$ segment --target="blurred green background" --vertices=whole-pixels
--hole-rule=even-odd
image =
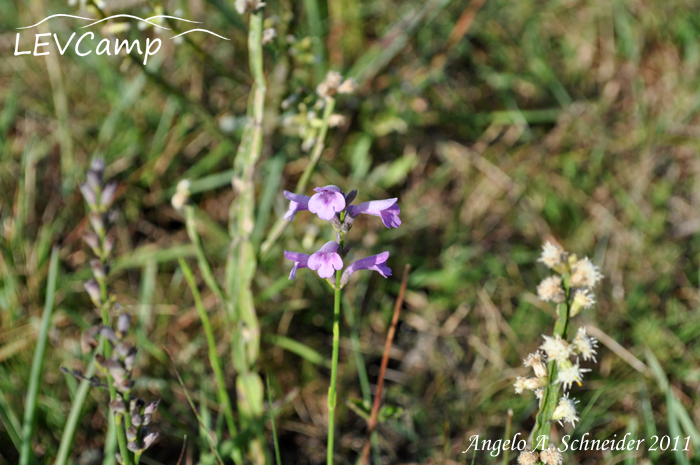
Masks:
[[[495,440],[504,437],[509,409],[513,409],[512,430],[526,435],[534,424],[535,396],[513,394],[513,378],[526,372],[520,362],[553,327],[553,306],[537,301],[534,287],[549,271],[536,262],[542,242],[552,240],[600,265],[605,278],[597,293],[598,304],[573,322],[597,327],[604,335],[597,362],[582,387],[573,389],[582,416],[573,437],[589,432],[600,440],[626,434],[647,439],[647,446],[635,453],[586,451],[565,455],[565,463],[698,463],[700,408],[700,262],[700,119],[700,9],[695,2],[590,1],[310,0],[298,2],[268,1],[265,23],[279,35],[264,51],[267,88],[263,154],[255,176],[257,206],[253,241],[257,251],[287,206],[281,190],[293,190],[310,157],[301,147],[308,134],[313,90],[331,68],[358,80],[358,91],[338,99],[335,111],[346,118],[330,134],[310,184],[359,189],[358,201],[398,196],[403,226],[387,231],[376,218],[359,218],[349,236],[356,258],[389,249],[393,278],[358,273],[346,289],[341,334],[338,463],[353,463],[365,440],[365,423],[343,401],[372,393],[403,266],[414,267],[387,374],[385,403],[404,409],[400,416],[378,427],[384,463],[471,463],[471,454],[462,454],[472,433]],[[0,1],[0,428],[0,464],[16,464],[19,453],[9,431],[21,420],[33,352],[42,313],[51,246],[60,245],[61,270],[40,393],[33,449],[43,463],[52,463],[77,384],[57,367],[84,368],[79,342],[81,332],[99,319],[80,283],[89,276],[89,251],[81,241],[86,209],[77,185],[95,155],[107,159],[107,176],[120,181],[116,209],[117,257],[109,282],[120,303],[136,317],[138,393],[164,399],[156,419],[161,441],[146,453],[151,463],[176,464],[186,434],[188,445],[184,463],[214,463],[208,445],[163,349],[171,351],[209,429],[222,432],[204,334],[176,258],[196,263],[181,214],[169,205],[177,181],[189,177],[205,248],[221,280],[229,244],[227,230],[233,160],[242,130],[251,86],[244,21],[227,0],[107,1],[103,11],[139,15],[180,14],[231,40],[190,33],[182,43],[167,40],[145,68],[126,56],[59,54],[51,41],[49,57],[13,56],[16,30],[57,12],[99,18],[93,6],[45,0]],[[283,463],[313,464],[325,461],[326,395],[330,372],[313,352],[331,358],[332,293],[310,270],[301,270],[296,281],[286,280],[291,264],[281,256],[284,249],[308,252],[333,237],[316,217],[302,211],[259,262],[253,288],[264,339],[258,369],[271,377]],[[85,408],[72,457],[81,462],[104,445],[106,393],[93,389]],[[691,436],[692,452],[647,451],[654,434]],[[55,32],[63,42],[83,23],[63,18],[21,35],[24,50],[33,44],[33,32]],[[223,355],[228,351],[227,331],[213,295],[200,285]],[[278,336],[292,338],[311,350],[288,351]],[[503,458],[480,453],[474,463],[501,463]],[[138,31],[135,22],[128,34],[159,38],[152,29]],[[226,365],[230,393],[235,396],[233,367]],[[555,425],[555,439],[572,430]],[[97,36],[113,37],[109,25]]]

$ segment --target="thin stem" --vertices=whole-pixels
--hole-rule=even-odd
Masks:
[[[328,400],[329,415],[328,424],[327,465],[333,465],[334,440],[336,395],[336,388],[339,348],[340,331],[339,328],[341,293],[340,282],[342,273],[339,269],[336,273],[336,280],[334,300],[333,342],[331,377],[331,381],[329,389]]]
[[[86,380],[82,380],[73,400],[72,405],[62,436],[56,460],[54,465],[66,465],[79,420],[81,416],[82,408],[88,393],[90,386],[90,382]],[[88,367],[85,373],[86,378],[91,378],[95,372],[95,363],[93,358]]]
[[[542,451],[548,447],[549,436],[551,428],[551,419],[557,404],[559,393],[559,383],[553,382],[556,378],[558,369],[555,362],[548,362],[549,383],[544,388],[539,411],[536,418],[536,424],[533,430],[532,440],[534,450],[540,445]],[[559,336],[565,339],[567,338],[570,306],[570,288],[568,276],[564,276],[563,282],[566,293],[566,299],[564,303],[558,305],[558,319],[555,325],[554,332],[554,336]],[[544,441],[539,441],[542,436],[546,437]]]
[[[189,205],[185,207],[186,223],[186,227],[190,240],[195,247],[195,253],[198,260],[198,264],[204,280],[208,287],[216,296],[223,306],[226,301],[224,294],[217,282],[214,276],[210,265],[204,252],[196,225],[195,210],[193,206]]]
[[[122,424],[122,417],[114,415],[114,420],[117,433],[117,438],[122,458],[125,465],[130,465],[131,463],[130,451],[128,450],[127,443],[124,426]],[[113,388],[111,381],[109,386]],[[127,410],[129,409],[128,403],[126,406]]]
[[[282,465],[281,459],[278,439],[276,427],[275,422],[275,415],[271,392],[269,378],[269,374],[266,378],[266,382],[270,415],[273,437],[275,452],[276,461],[276,465]]]

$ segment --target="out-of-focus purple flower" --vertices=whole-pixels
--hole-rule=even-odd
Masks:
[[[387,250],[377,255],[371,256],[355,261],[346,268],[341,278],[341,286],[346,284],[353,273],[359,270],[373,270],[378,272],[385,278],[392,275],[392,271],[386,264],[390,254]]]
[[[400,208],[397,203],[397,198],[392,199],[364,202],[357,205],[352,205],[348,207],[348,213],[353,219],[362,213],[380,217],[387,228],[397,228],[401,225],[401,221],[399,217],[400,212]]]
[[[338,253],[339,245],[336,241],[330,241],[324,245],[321,249],[310,256],[308,260],[308,267],[312,270],[317,271],[320,278],[329,278],[333,276],[335,270],[339,270],[343,268],[343,262],[341,257]]]
[[[106,207],[112,202],[113,198],[118,186],[118,182],[114,181],[116,182],[111,182],[105,185],[101,192],[100,203],[102,207]]]
[[[293,193],[285,190],[284,193],[285,196],[290,202],[289,208],[287,212],[284,216],[284,220],[292,220],[296,212],[301,211],[307,210],[310,208],[308,206],[310,198],[309,196],[302,195]]]
[[[284,257],[294,262],[294,266],[291,271],[288,279],[295,279],[297,270],[301,268],[307,268],[310,255],[302,253],[294,252],[284,250]]]
[[[308,210],[318,215],[321,219],[328,220],[332,220],[337,212],[345,210],[345,196],[337,186],[330,185],[323,187],[318,187],[313,190],[316,192],[310,199],[308,203]]]

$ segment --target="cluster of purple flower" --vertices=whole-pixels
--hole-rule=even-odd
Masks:
[[[337,241],[328,242],[316,252],[310,255],[298,252],[284,251],[284,256],[295,263],[288,279],[295,279],[297,270],[301,268],[309,268],[317,272],[320,278],[331,278],[335,272],[344,268],[343,257],[349,252],[349,247],[342,247],[344,233],[348,232],[355,219],[362,213],[380,217],[387,228],[398,228],[401,224],[399,217],[400,210],[396,198],[384,200],[366,202],[356,205],[351,205],[357,194],[356,189],[345,195],[336,185],[314,188],[315,194],[311,197],[285,191],[284,195],[290,202],[289,209],[284,218],[291,221],[297,212],[307,210],[315,214],[320,218],[331,222],[337,234]],[[360,270],[375,270],[385,277],[392,275],[391,269],[385,264],[389,257],[389,251],[358,260],[345,268],[340,280],[340,286],[344,287],[353,273]]]

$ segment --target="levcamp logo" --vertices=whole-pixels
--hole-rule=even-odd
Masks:
[[[154,55],[160,50],[162,43],[160,38],[152,39],[146,36],[143,50],[140,39],[130,40],[114,38],[113,42],[108,38],[101,39],[95,46],[95,33],[87,30],[74,41],[78,33],[74,31],[64,43],[55,33],[44,33],[34,34],[33,49],[29,48],[21,50],[22,46],[27,47],[26,38],[20,37],[26,33],[17,33],[14,54],[16,56],[26,55],[39,56],[49,55],[50,36],[52,36],[61,56],[71,47],[74,47],[75,54],[81,57],[89,55],[94,51],[96,55],[118,55],[124,48],[129,55],[134,49],[139,55],[143,55],[143,64],[147,65],[148,57]],[[172,30],[160,24],[164,18],[195,24],[202,23],[174,16],[162,15],[153,16],[145,19],[127,14],[117,14],[99,20],[66,14],[54,14],[30,26],[16,28],[20,30],[26,30],[34,28],[53,18],[60,17],[67,17],[90,22],[90,24],[84,25],[80,29],[86,29],[115,18],[125,18],[137,20],[145,25],[164,30]],[[203,32],[217,37],[224,40],[231,40],[206,29],[194,28],[180,33],[169,38],[173,40],[193,32]],[[131,23],[116,23],[128,27]]]

